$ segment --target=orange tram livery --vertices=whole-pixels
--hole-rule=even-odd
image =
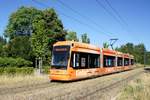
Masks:
[[[49,75],[50,80],[66,81],[77,80],[81,79],[86,78],[104,75],[104,74],[108,74],[122,71],[129,70],[133,68],[134,61],[134,57],[132,55],[126,54],[116,51],[108,49],[100,48],[90,44],[83,43],[71,41],[60,41],[62,42],[58,42],[53,45],[52,60],[50,72],[50,77]]]

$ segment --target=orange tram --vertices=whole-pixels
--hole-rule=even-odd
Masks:
[[[116,51],[108,49],[100,48],[90,44],[83,43],[71,41],[60,41],[62,42],[58,42],[53,45],[52,60],[51,66],[49,79],[51,80],[66,81],[77,80],[92,77],[99,76],[112,73],[128,70],[132,69],[133,67],[134,62],[134,58],[132,55],[126,54]]]

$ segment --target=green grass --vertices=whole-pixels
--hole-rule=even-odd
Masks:
[[[121,93],[121,95],[116,99],[119,100],[149,100],[150,98],[150,73],[145,74],[141,75],[138,79],[134,79],[136,80],[130,82],[123,90]]]
[[[20,67],[22,68],[14,67],[0,67],[0,75],[13,75],[11,76],[18,75],[30,75],[34,73],[34,68],[32,67]]]
[[[22,75],[17,75],[13,76],[7,75],[0,75],[0,88],[3,87],[13,87],[22,86],[26,85],[24,86],[34,84],[39,84],[45,82],[49,82],[48,75],[24,75],[26,76]]]

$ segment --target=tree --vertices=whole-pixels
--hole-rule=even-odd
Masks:
[[[5,46],[5,51],[9,53],[8,56],[14,56],[12,57],[19,56],[27,58],[31,57],[30,52],[28,56],[30,57],[25,57],[25,55],[21,55],[21,53],[25,52],[27,48],[23,48],[26,47],[27,43],[29,43],[27,47],[32,47],[30,50],[33,51],[35,57],[40,57],[44,58],[45,57],[50,56],[53,44],[58,41],[65,40],[66,31],[63,29],[63,25],[61,21],[60,19],[59,21],[57,14],[56,14],[54,9],[51,9],[39,10],[35,8],[31,7],[20,7],[17,11],[11,14],[7,27],[4,34],[8,39],[9,40],[8,45]],[[27,41],[25,44],[24,38],[24,36],[27,36],[26,41]],[[21,40],[24,41],[24,42],[20,42]],[[18,54],[16,53],[19,52]],[[50,60],[49,58],[48,61]],[[32,46],[31,45],[32,42]],[[15,48],[16,47],[18,48]],[[10,49],[12,50],[9,50]]]
[[[143,43],[139,43],[141,44],[135,45],[134,51],[135,53],[134,57],[135,55],[135,60],[140,63],[143,64],[144,64],[144,52],[146,52],[146,49]]]
[[[0,56],[4,56],[4,47],[6,44],[6,39],[4,39],[4,38],[0,36]]]
[[[82,34],[81,38],[83,43],[90,43],[90,39],[88,38],[87,33],[83,33],[85,34]]]
[[[64,41],[65,39],[66,33],[67,33],[64,29],[63,25],[61,21],[58,17],[58,16],[55,11],[54,9],[47,9],[42,11],[43,13],[43,18],[46,23],[45,22],[45,27],[46,33],[49,39],[47,40],[49,41],[48,44],[49,49],[52,50],[52,46],[55,42],[60,41]]]
[[[34,26],[33,26],[35,30],[35,31],[32,35],[32,39],[31,37],[32,42],[32,46],[34,54],[36,57],[40,57],[44,56],[45,51],[47,46],[48,46],[48,37],[46,33],[45,35],[46,31],[45,28],[45,24],[44,20],[39,20],[38,22],[34,23]]]
[[[55,13],[54,9],[47,9],[42,11],[41,15],[35,16],[35,18],[33,22],[33,31],[31,41],[32,39],[32,46],[34,54],[39,61],[39,64],[38,65],[40,69],[42,66],[42,61],[43,63],[42,59],[48,54],[51,54],[48,52],[51,52],[53,43],[55,43],[57,41],[65,40],[65,34],[66,34],[64,30],[63,31],[63,26],[61,22],[58,18],[56,13]]]
[[[148,51],[147,50],[145,57],[146,55],[146,60],[145,58],[146,62],[145,61],[146,65],[150,65],[150,52]]]
[[[132,43],[128,43],[126,44],[121,46],[118,50],[122,52],[127,53],[134,54],[134,44]]]
[[[143,64],[144,62],[144,52],[146,52],[146,49],[144,44],[143,43],[137,44],[139,45],[135,45],[132,43],[128,43],[124,45],[123,45],[119,48],[117,48],[117,50],[123,52],[124,53],[128,53],[134,55],[136,63],[137,62]]]
[[[109,44],[106,42],[103,43],[103,48],[109,48]]]
[[[32,39],[32,45],[31,45],[33,49],[33,52],[36,57],[36,60],[38,57],[39,63],[39,68],[41,68],[42,64],[42,58],[44,57],[44,53],[47,51],[45,51],[47,47],[48,43],[48,38],[46,33],[45,35],[46,31],[45,28],[45,24],[44,20],[38,20],[35,24],[34,22],[34,26],[33,26],[35,30],[35,31],[32,35],[31,41]]]
[[[12,57],[19,57],[23,58],[27,60],[32,60],[33,55],[31,45],[30,39],[29,38],[31,37],[27,36],[18,36],[16,37],[9,41],[9,42],[5,48],[6,53],[7,51],[7,56]]]
[[[5,45],[6,43],[6,39],[4,39],[4,38],[0,36],[0,45]]]
[[[32,7],[25,7],[23,6],[21,7],[15,12],[10,15],[8,24],[4,33],[5,37],[9,38],[8,44],[4,47],[5,52],[4,52],[6,56],[11,57],[9,56],[16,57],[21,57],[28,60],[32,60],[33,56],[32,50],[31,46],[30,37],[33,31],[33,26],[32,24],[35,17],[36,16],[37,16],[41,14],[41,11]]]
[[[72,31],[68,32],[67,31],[66,40],[70,40],[70,41],[74,40],[75,41],[79,41],[77,37],[77,33]]]
[[[20,7],[16,12],[12,13],[9,19],[9,21],[6,29],[4,35],[10,39],[10,40],[14,38],[19,35],[20,36],[24,35],[29,36],[30,36],[33,30],[32,26],[32,22],[33,22],[35,16],[39,15],[41,12],[41,11],[36,9],[32,7]]]

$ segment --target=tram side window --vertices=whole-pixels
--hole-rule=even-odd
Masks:
[[[122,65],[123,61],[123,58],[122,57],[118,57],[117,62],[117,66],[122,66],[123,64]]]
[[[96,68],[100,66],[100,59],[98,58],[100,58],[98,54],[94,54],[84,53],[72,53],[71,58],[71,64],[70,62],[71,66],[72,67],[76,69],[80,69],[91,68]]]
[[[135,60],[131,59],[131,65],[134,65],[134,61]]]
[[[100,65],[100,55],[98,54],[89,54],[89,67],[92,68],[98,68]]]
[[[79,66],[80,65],[79,67],[84,68],[88,68],[88,55],[84,53],[79,53],[80,58],[79,56],[80,62]]]
[[[103,61],[104,67],[114,67],[115,65],[115,57],[113,56],[108,56],[104,55],[104,57]]]
[[[124,65],[127,66],[129,65],[129,60],[130,59],[126,58],[124,60]]]

